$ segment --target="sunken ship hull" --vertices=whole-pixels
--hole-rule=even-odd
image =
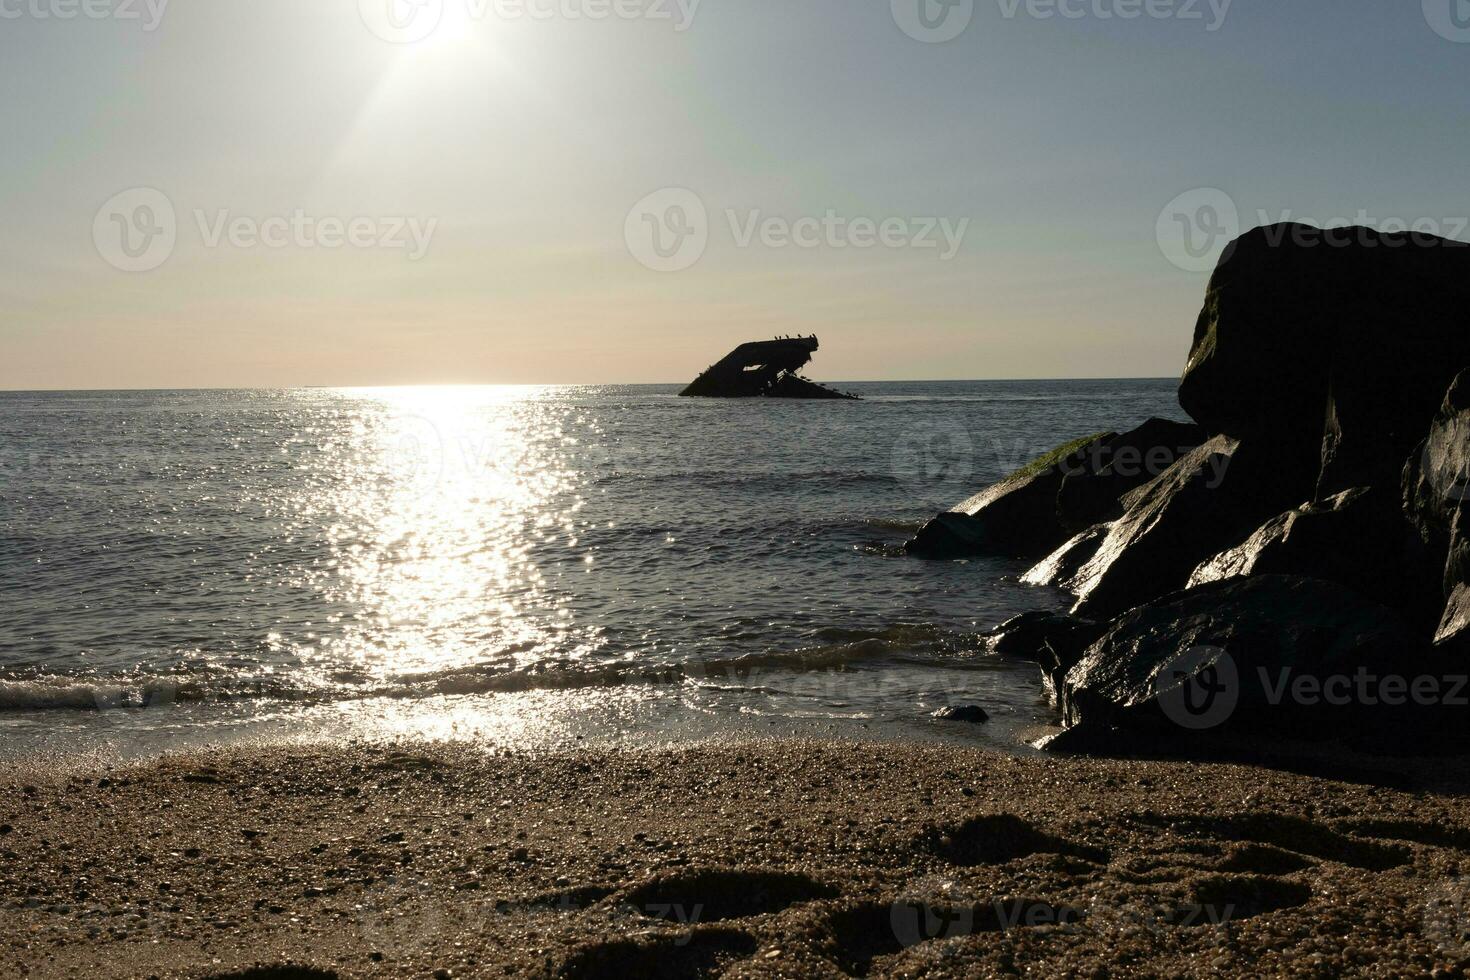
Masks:
[[[837,391],[798,375],[819,347],[818,338],[811,336],[744,343],[705,371],[679,394],[688,397],[743,398],[763,397],[776,398],[856,400],[856,396]]]

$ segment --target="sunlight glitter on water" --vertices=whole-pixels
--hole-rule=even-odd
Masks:
[[[563,598],[547,590],[543,570],[526,557],[533,543],[577,539],[576,515],[584,506],[577,474],[560,451],[563,437],[549,398],[555,389],[527,387],[390,389],[341,393],[354,401],[358,415],[347,437],[318,460],[331,491],[301,504],[334,521],[328,534],[335,574],[324,599],[355,608],[359,624],[339,638],[346,654],[377,681],[409,674],[444,671],[483,662],[488,650],[533,657],[554,647],[565,657],[579,653],[569,639],[586,630],[574,620]]]
[[[1015,581],[1023,566],[999,558],[960,563],[906,561],[897,546],[927,518],[1067,437],[1172,409],[1170,381],[860,384],[863,402],[785,404],[677,398],[677,386],[645,386],[0,394],[1,596],[8,616],[0,636],[0,754],[39,744],[151,746],[300,731],[458,733],[473,740],[607,738],[613,742],[797,723],[931,733],[938,705],[981,702],[996,721],[969,736],[1003,742],[1008,726],[1044,717],[1034,667],[986,659],[977,633],[1015,614],[1062,601]],[[941,466],[911,466],[937,433],[971,453]]]

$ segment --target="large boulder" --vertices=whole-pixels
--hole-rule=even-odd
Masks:
[[[988,646],[996,654],[1028,660],[1039,664],[1048,696],[1054,705],[1058,704],[1058,691],[1063,677],[1082,657],[1087,648],[1105,631],[1105,625],[1062,613],[1032,612],[1015,617],[986,634]]]
[[[1407,515],[1427,543],[1437,543],[1446,548],[1456,518],[1470,498],[1470,368],[1457,374],[1450,384],[1432,421],[1426,426],[1427,438],[1423,437],[1403,468],[1404,509]]]
[[[1049,642],[1058,646],[1083,649],[1101,634],[1103,626],[1065,613],[1035,611],[1022,614],[983,634],[987,646],[994,654],[1036,661]]]
[[[1273,483],[1268,459],[1244,449],[1239,441],[1219,435],[1189,453],[1163,474],[1127,498],[1128,511],[1111,526],[1095,554],[1076,574],[1071,582],[1079,598],[1072,612],[1086,618],[1107,619],[1159,596],[1183,588],[1198,564],[1241,540],[1264,519],[1286,507]]]
[[[1470,650],[1470,513],[1470,415],[1470,369],[1459,373],[1450,385],[1427,436],[1410,457],[1403,471],[1404,512],[1416,532],[1418,541],[1439,573],[1443,594],[1448,598],[1436,636],[1437,641]]]
[[[1073,589],[1076,575],[1096,554],[1107,537],[1110,528],[1110,524],[1097,524],[1074,536],[1022,575],[1020,581],[1026,585],[1059,587],[1065,589]]]
[[[1384,490],[1357,488],[1305,505],[1271,518],[1242,543],[1220,553],[1196,567],[1187,584],[1190,588],[1229,578],[1268,574],[1288,574],[1336,581],[1405,614],[1414,623],[1438,616],[1438,605],[1424,602],[1426,591],[1432,596],[1439,590],[1433,577],[1428,578],[1396,495]]]
[[[984,555],[1035,557],[1049,553],[1069,536],[1057,517],[1057,494],[1068,473],[1087,469],[1097,457],[1099,448],[1117,435],[1111,432],[1082,438],[1056,448],[1005,479],[925,524],[905,546],[906,553],[920,557],[942,559]]]
[[[1057,494],[1057,511],[1062,523],[1069,531],[1076,532],[1121,516],[1123,509],[1120,498],[1162,474],[1181,457],[1205,441],[1208,435],[1199,425],[1151,417],[1141,425],[1098,446],[1095,457],[1088,465],[1067,471]]]
[[[1462,652],[1470,648],[1470,585],[1459,583],[1451,591],[1444,608],[1435,636],[1435,643]]]
[[[1252,442],[1271,441],[1283,460],[1281,479],[1294,481],[1293,493],[1306,500],[1304,480],[1320,495],[1383,482],[1424,433],[1439,393],[1470,359],[1470,333],[1464,320],[1470,304],[1470,246],[1425,234],[1382,234],[1367,228],[1321,229],[1289,223],[1256,229],[1232,243],[1212,276],[1179,392],[1180,405],[1207,429]]]
[[[1063,679],[1060,695],[1066,724],[1087,731],[1125,731],[1179,737],[1202,734],[1245,733],[1254,736],[1338,737],[1356,733],[1366,710],[1393,706],[1394,688],[1379,683],[1385,678],[1417,676],[1433,662],[1426,645],[1391,610],[1371,602],[1339,584],[1293,576],[1266,575],[1215,582],[1158,599],[1115,620]]]

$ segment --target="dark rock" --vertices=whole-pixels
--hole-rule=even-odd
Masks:
[[[1446,542],[1454,519],[1470,498],[1470,368],[1454,377],[1442,400],[1438,412],[1426,428],[1428,438],[1422,438],[1404,468],[1403,478],[1406,512],[1428,541],[1436,537]]]
[[[946,707],[935,711],[932,716],[938,720],[977,724],[982,724],[989,721],[989,715],[984,709],[976,705]]]
[[[1470,646],[1470,585],[1462,583],[1455,586],[1449,596],[1435,635],[1435,643],[1442,645],[1451,646],[1460,651]]]
[[[1470,333],[1463,324],[1470,297],[1470,247],[1426,234],[1383,234],[1364,228],[1321,230],[1298,224],[1281,224],[1252,231],[1231,244],[1212,277],[1179,393],[1180,405],[1208,430],[1251,441],[1271,441],[1283,459],[1282,479],[1294,481],[1317,469],[1322,494],[1380,482],[1422,435],[1437,396],[1457,370],[1470,361]],[[1293,485],[1301,500],[1312,496]]]
[[[1361,667],[1377,676],[1411,673],[1429,662],[1427,645],[1416,638],[1393,612],[1335,583],[1291,576],[1267,575],[1215,582],[1141,606],[1114,621],[1063,679],[1061,698],[1066,724],[1101,731],[1153,732],[1172,736],[1241,732],[1256,736],[1336,737],[1359,733],[1355,726],[1373,705],[1349,695],[1347,703],[1333,704],[1319,694],[1316,705],[1296,694],[1295,682],[1303,677],[1323,683],[1333,676],[1351,679]]]
[[[1096,445],[1094,454],[1086,463],[1066,471],[1057,496],[1058,515],[1064,528],[1074,532],[1117,518],[1124,511],[1120,499],[1124,494],[1153,480],[1175,463],[1179,458],[1205,441],[1209,435],[1198,425],[1152,417],[1135,429]]]
[[[1075,576],[1095,555],[1106,538],[1110,528],[1109,524],[1098,524],[1074,536],[1055,551],[1025,573],[1020,580],[1023,584],[1038,586],[1050,586],[1068,589],[1073,589]]]
[[[969,557],[989,553],[994,547],[994,541],[986,532],[986,522],[969,515],[955,512],[942,512],[922,526],[912,539],[905,543],[904,550],[906,554],[929,559],[949,559]]]
[[[1038,660],[1041,669],[1044,690],[1051,705],[1060,710],[1065,677],[1083,658],[1089,648],[1106,631],[1107,625],[1079,619],[1072,630],[1057,630],[1047,636]]]
[[[1073,664],[1103,631],[1101,624],[1064,613],[1024,613],[986,633],[986,643],[994,654],[1028,660],[1041,664],[1042,674],[1049,674],[1062,663]]]
[[[1000,482],[927,523],[905,546],[906,553],[920,557],[944,559],[986,554],[1016,557],[1041,556],[1056,548],[1068,535],[1057,518],[1056,497],[1066,473],[1086,466],[1089,459],[1095,456],[1097,446],[1116,436],[1114,432],[1082,438],[1055,449]]]
[[[1082,657],[1083,653],[1103,632],[1104,625],[1062,613],[1032,612],[1016,617],[987,634],[989,648],[996,654],[1034,661],[1041,667],[1044,684],[1051,699],[1056,701],[1056,686],[1062,676]]]
[[[1240,442],[1220,435],[1189,453],[1162,475],[1129,497],[1129,511],[1111,526],[1095,555],[1077,572],[1073,583],[1079,599],[1072,612],[1085,618],[1104,619],[1183,587],[1200,563],[1242,539],[1264,519],[1288,506],[1272,496],[1269,465],[1242,449]]]
[[[1331,579],[1336,576],[1319,574],[1321,569],[1299,566],[1329,566],[1343,558],[1341,553],[1344,538],[1356,541],[1364,530],[1373,531],[1363,519],[1367,508],[1358,505],[1368,494],[1367,488],[1357,488],[1316,503],[1309,503],[1273,518],[1255,532],[1243,543],[1221,553],[1201,564],[1190,577],[1188,586],[1192,587],[1226,579],[1260,573],[1302,574]]]
[[[1470,580],[1470,516],[1466,514],[1470,493],[1470,369],[1454,378],[1425,437],[1411,456],[1403,470],[1404,513],[1416,533],[1416,541],[1424,551],[1426,563],[1438,570],[1442,594],[1449,597],[1436,633],[1437,642],[1470,649],[1464,588]]]
[[[1288,574],[1336,581],[1376,601],[1401,611],[1413,622],[1432,621],[1439,613],[1438,605],[1424,603],[1425,593],[1436,591],[1432,577],[1427,577],[1397,499],[1386,491],[1354,488],[1316,503],[1307,504],[1272,518],[1254,532],[1246,541],[1207,560],[1196,569],[1188,581],[1189,588],[1235,577],[1266,574]]]
[[[1034,660],[1050,635],[1059,632],[1068,632],[1076,628],[1081,621],[1069,614],[1041,611],[1033,611],[1015,617],[985,634],[988,648],[993,652],[1000,655]]]

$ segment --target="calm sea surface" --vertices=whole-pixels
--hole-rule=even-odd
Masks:
[[[936,563],[904,558],[896,548],[921,522],[1063,440],[1155,416],[1180,417],[1173,380],[853,384],[861,403],[680,400],[674,386],[77,393],[0,393],[0,755],[45,751],[129,756],[212,742],[428,735],[529,750],[591,744],[663,744],[736,734],[789,733],[946,738],[1017,747],[1049,722],[1034,670],[985,655],[976,633],[1021,611],[1062,605],[1062,596],[1015,583],[1024,564],[994,560]],[[995,721],[978,729],[933,721],[939,706],[982,703]]]

